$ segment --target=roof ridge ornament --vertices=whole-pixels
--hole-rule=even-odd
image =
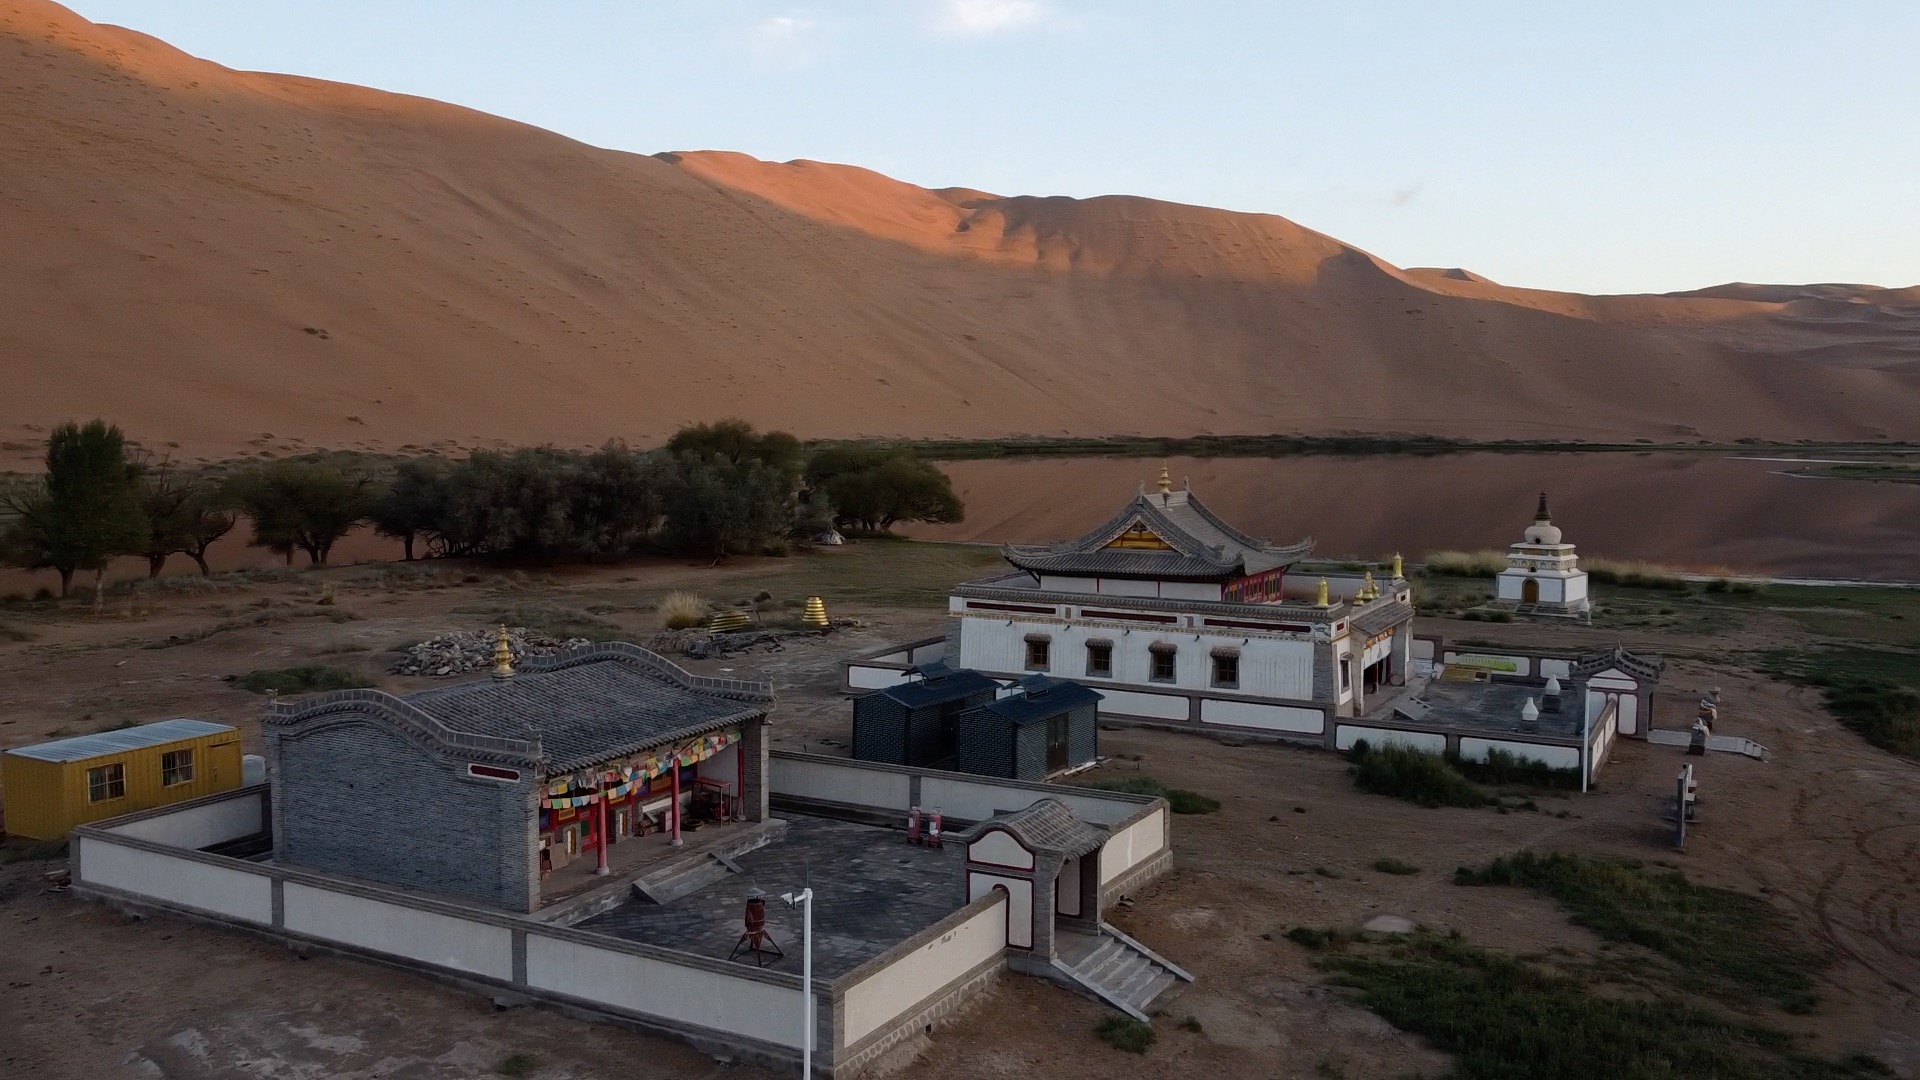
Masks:
[[[1170,494],[1173,488],[1170,472],[1167,464],[1163,461],[1157,483],[1157,492],[1164,496]]]
[[[1538,506],[1535,521],[1541,523],[1549,523],[1551,519],[1548,507],[1547,492],[1543,491],[1539,494]]]

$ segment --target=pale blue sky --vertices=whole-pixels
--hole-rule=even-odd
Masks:
[[[1071,0],[69,0],[84,17],[131,26],[228,66],[305,74],[444,99],[624,150],[733,149],[776,160],[801,157],[860,164],[924,186],[963,185],[1006,194],[1132,194],[1283,215],[1405,265],[1461,265],[1510,284],[1589,291],[1666,291],[1736,280],[1920,284],[1920,2],[1884,2],[1312,2]]]

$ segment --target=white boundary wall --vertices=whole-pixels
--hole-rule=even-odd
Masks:
[[[262,832],[267,828],[264,793],[252,793],[243,796],[216,802],[191,804],[175,814],[160,818],[135,819],[119,825],[107,824],[108,830],[114,834],[165,843],[178,847],[200,849]]]
[[[1349,751],[1357,741],[1365,740],[1372,746],[1382,746],[1392,743],[1434,753],[1443,753],[1446,748],[1446,736],[1442,733],[1405,731],[1364,726],[1341,724],[1336,729],[1336,750]]]
[[[993,893],[984,907],[924,944],[853,984],[844,993],[844,1043],[853,1045],[1003,953],[1007,945],[1008,903],[1006,895]]]
[[[1154,812],[1114,834],[1101,849],[1101,885],[1106,885],[1137,865],[1157,855],[1168,847],[1166,810],[1157,808]]]
[[[1200,721],[1207,724],[1221,724],[1316,735],[1324,733],[1326,719],[1323,710],[1212,699],[1202,699]]]
[[[1460,740],[1459,754],[1462,760],[1485,763],[1491,751],[1500,750],[1521,758],[1542,763],[1557,769],[1578,769],[1582,763],[1579,746],[1554,746],[1531,743],[1463,736]]]
[[[477,924],[470,920],[330,890],[296,882],[287,882],[284,886],[283,928],[289,931],[382,954],[407,958],[443,968],[510,982],[514,976],[512,932],[508,927]]]
[[[716,959],[627,942],[513,915],[347,881],[299,869],[210,854],[180,844],[202,846],[258,834],[265,789],[253,787],[78,829],[73,838],[74,885],[83,893],[182,911],[344,950],[609,1010],[660,1030],[766,1053],[798,1053],[801,994],[796,976],[729,965]],[[816,986],[816,1002],[829,1002],[836,987],[825,980]],[[832,1026],[817,1026],[822,1043],[831,1043]],[[830,1063],[834,1047],[821,1045],[822,1063]]]
[[[800,991],[569,940],[561,940],[532,933],[527,936],[527,987],[676,1022],[731,1033],[798,1049],[799,1045]],[[816,1045],[822,1034],[816,1027]]]
[[[75,836],[73,843],[85,884],[105,886],[121,892],[209,914],[229,917],[261,926],[273,925],[273,881],[266,875],[238,868],[188,861],[146,849],[122,846],[89,836]]]

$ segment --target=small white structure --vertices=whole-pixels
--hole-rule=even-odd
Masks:
[[[1571,615],[1583,613],[1590,608],[1587,573],[1579,568],[1574,545],[1563,542],[1562,531],[1551,523],[1546,494],[1542,491],[1534,523],[1525,532],[1523,541],[1510,546],[1507,568],[1497,575],[1495,605],[1537,613]]]

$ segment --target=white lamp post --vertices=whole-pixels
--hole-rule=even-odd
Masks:
[[[810,887],[798,891],[782,894],[781,899],[790,907],[797,905],[802,906],[803,920],[802,1023],[801,1028],[803,1080],[812,1080],[811,1060],[814,1042],[815,1009],[812,996],[811,907],[814,894]]]

